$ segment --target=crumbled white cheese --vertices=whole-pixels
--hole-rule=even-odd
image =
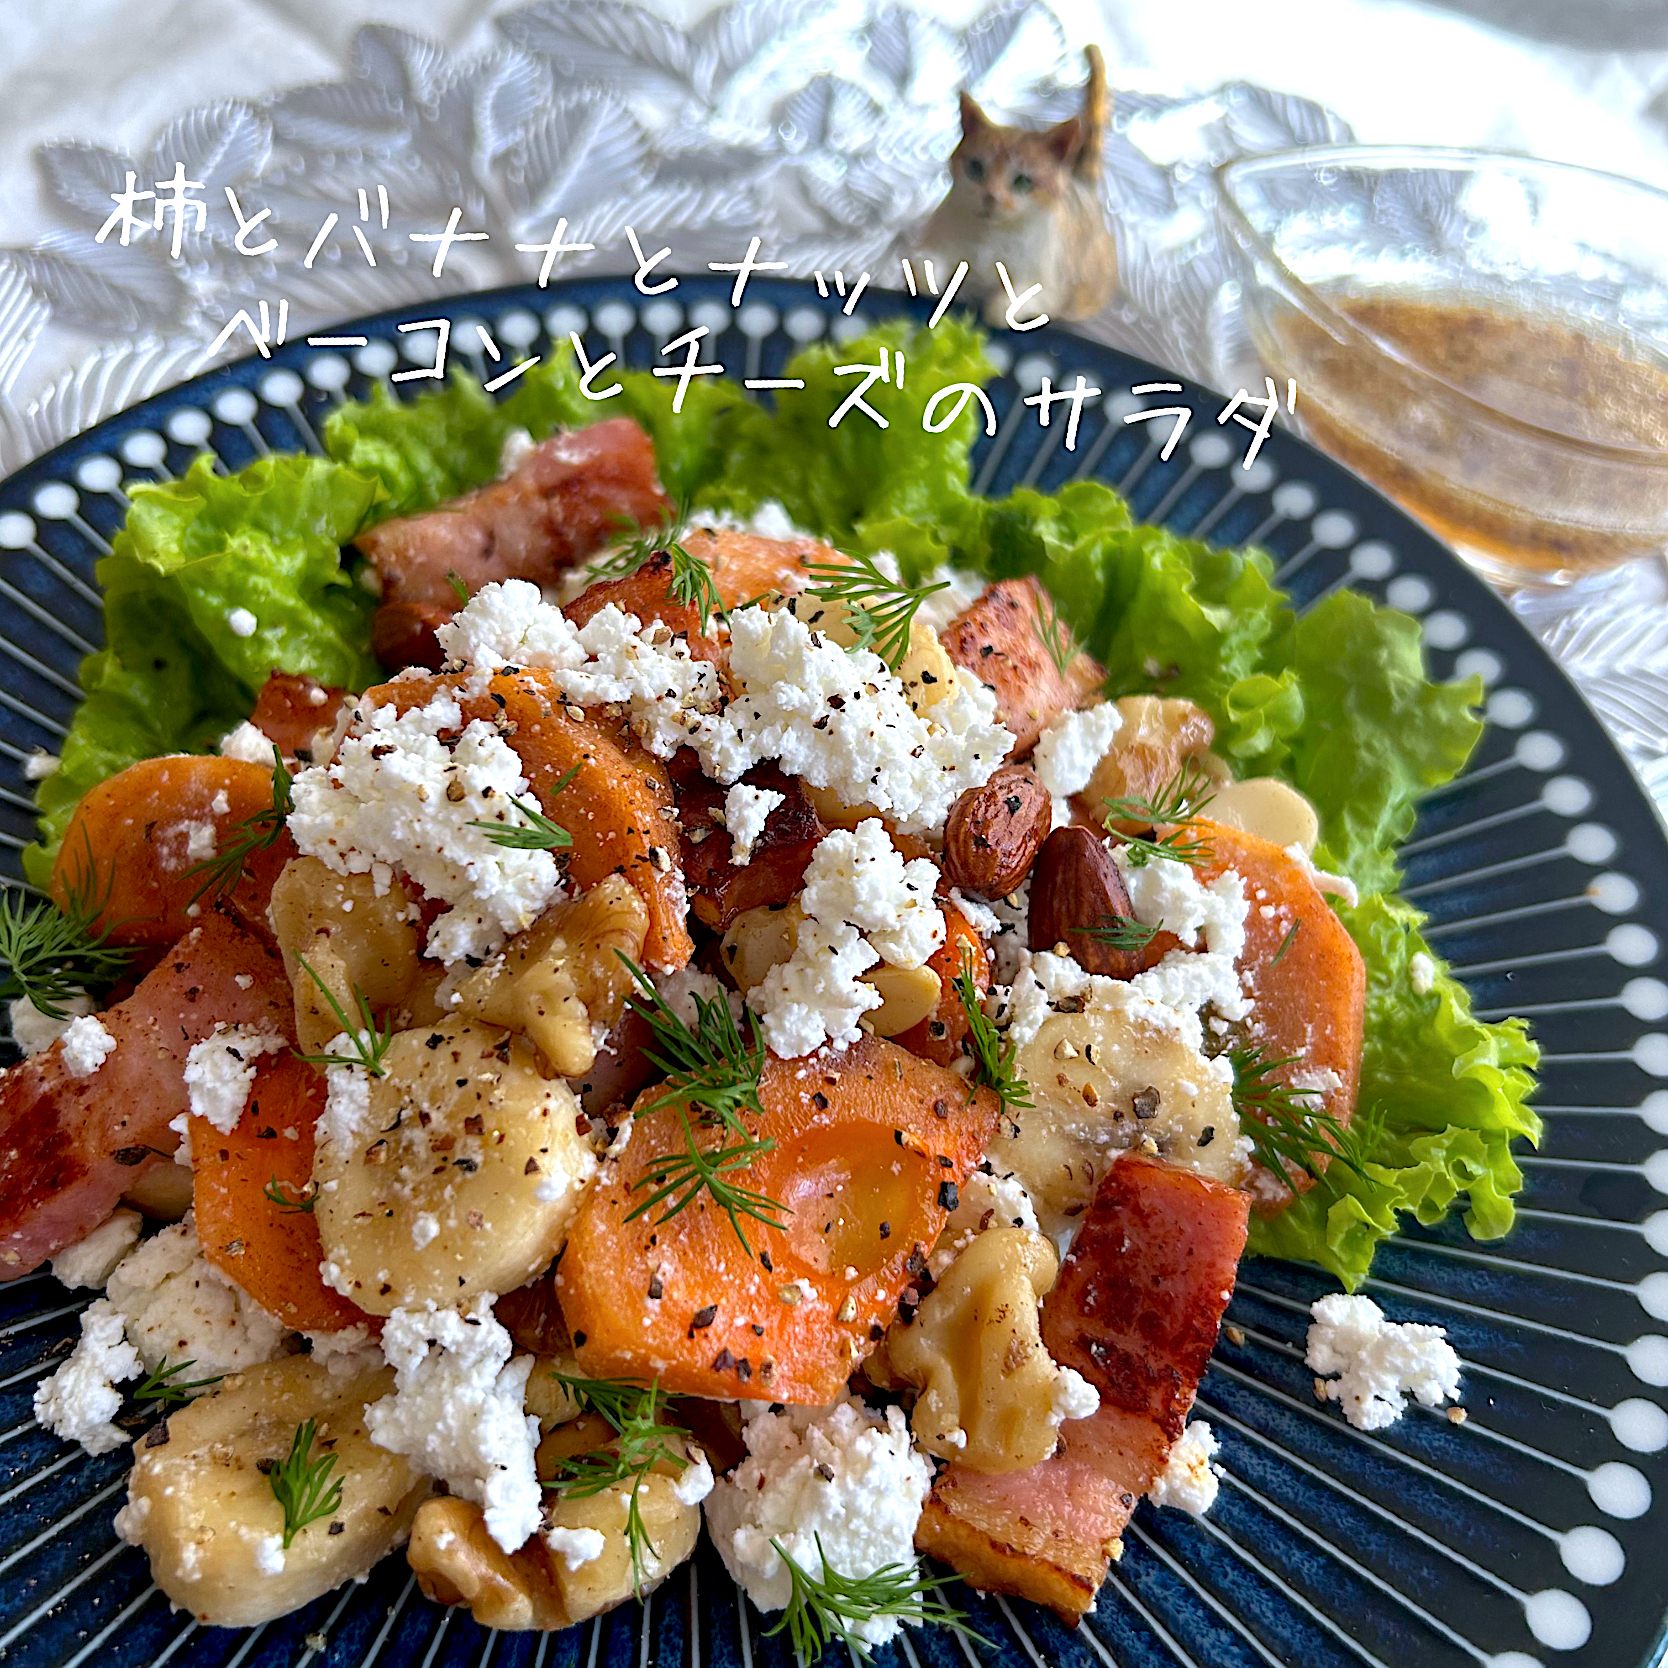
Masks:
[[[308,1341],[313,1359],[324,1364],[333,1378],[354,1376],[384,1367],[385,1361],[379,1340],[371,1335],[368,1326],[360,1324],[332,1332],[310,1332],[302,1334]]]
[[[881,1004],[880,994],[860,976],[881,960],[905,969],[922,966],[945,939],[944,915],[933,900],[939,871],[928,858],[904,861],[879,818],[867,818],[854,830],[834,829],[819,842],[806,871],[800,902],[805,918],[798,924],[794,952],[747,995],[749,1005],[760,1017],[767,1045],[781,1058],[801,1056],[827,1040],[845,1044],[856,1037],[862,1015]]]
[[[80,1078],[92,1075],[101,1067],[105,1059],[117,1046],[115,1040],[95,1015],[82,1015],[71,1020],[62,1034],[62,1061],[70,1076]]]
[[[999,925],[987,946],[991,959],[992,980],[1004,987],[1013,983],[1029,947],[1029,908],[1031,881],[1029,875],[1016,891],[1002,898],[991,900],[989,908]]]
[[[705,1452],[692,1444],[689,1463],[675,1481],[673,1489],[674,1496],[684,1505],[698,1505],[710,1495],[715,1485],[715,1478]]]
[[[808,917],[798,925],[794,949],[788,960],[773,968],[762,983],[747,992],[747,1004],[759,1015],[768,1047],[781,1059],[805,1055],[831,1039],[847,1043],[857,1037],[863,1015],[882,1004],[882,996],[861,975],[881,959],[855,927],[845,922],[824,923]]]
[[[1006,756],[1014,737],[995,720],[995,694],[975,679],[959,680],[955,692],[922,715],[915,712],[900,681],[878,656],[867,650],[847,650],[801,621],[790,611],[759,607],[732,614],[730,672],[738,692],[721,714],[691,724],[688,738],[713,780],[732,783],[754,764],[776,758],[788,773],[835,794],[849,806],[869,805],[892,816],[904,832],[928,832],[941,826],[954,800],[968,788],[982,785]]]
[[[724,691],[713,663],[693,657],[687,640],[659,621],[644,622],[610,603],[577,628],[528,581],[511,580],[483,587],[451,621],[437,629],[436,637],[450,658],[470,665],[481,678],[507,665],[549,672],[564,702],[584,707],[613,703],[625,707],[632,730],[654,754],[665,759],[686,742],[688,729],[720,709]]]
[[[96,1299],[81,1316],[81,1337],[69,1359],[37,1386],[33,1400],[34,1414],[41,1424],[66,1440],[80,1443],[91,1454],[105,1453],[127,1444],[131,1438],[111,1422],[123,1399],[114,1383],[140,1376],[143,1369],[139,1355],[125,1339],[123,1317],[107,1299]]]
[[[193,1045],[188,1052],[184,1074],[191,1114],[203,1118],[224,1135],[232,1133],[242,1116],[255,1076],[255,1063],[263,1054],[280,1052],[288,1046],[282,1035],[252,1025],[219,1026],[209,1037]]]
[[[418,1250],[423,1249],[437,1237],[439,1232],[439,1221],[433,1214],[428,1212],[419,1212],[411,1219],[410,1234],[413,1247]]]
[[[544,1532],[543,1538],[550,1550],[562,1555],[567,1569],[572,1572],[600,1557],[606,1545],[606,1539],[600,1531],[589,1527],[570,1528],[560,1525],[551,1525]]]
[[[326,1068],[326,1104],[316,1123],[316,1136],[319,1141],[335,1141],[341,1149],[351,1147],[361,1132],[368,1130],[370,1115],[370,1073],[354,1065],[332,1065]],[[326,1053],[351,1056],[351,1042],[344,1033],[327,1046]]]
[[[1207,1421],[1191,1421],[1171,1447],[1163,1469],[1148,1491],[1148,1497],[1155,1505],[1177,1508],[1202,1518],[1215,1502],[1219,1489],[1219,1477],[1211,1462],[1219,1447],[1219,1442]]]
[[[995,694],[971,678],[922,718],[910,705],[902,685],[876,654],[846,651],[784,610],[746,609],[731,617],[730,675],[738,693],[727,705],[715,666],[692,658],[686,641],[658,622],[644,624],[610,604],[577,629],[528,582],[512,580],[484,588],[437,635],[447,654],[485,674],[508,663],[548,671],[565,700],[583,706],[614,702],[627,708],[630,726],[652,753],[667,758],[681,746],[693,746],[713,780],[734,784],[753,764],[779,758],[789,772],[838,794],[849,804],[871,804],[894,815],[905,832],[937,828],[960,792],[983,783],[1005,756],[1013,736],[995,722]]]
[[[519,824],[523,819],[512,798],[540,812],[514,750],[489,722],[465,721],[456,698],[444,692],[425,705],[399,713],[393,705],[360,704],[355,721],[330,764],[303,769],[295,776],[289,828],[303,854],[319,858],[338,874],[369,873],[384,893],[394,867],[402,869],[427,895],[449,906],[428,931],[427,951],[445,963],[490,955],[511,935],[526,928],[560,892],[560,876],[550,851],[499,846],[475,822]]]
[[[452,1493],[482,1505],[488,1532],[505,1552],[513,1552],[540,1528],[543,1492],[533,1464],[539,1431],[537,1418],[524,1412],[524,1389],[535,1359],[527,1354],[512,1360],[511,1336],[492,1314],[490,1297],[482,1295],[466,1314],[432,1308],[396,1310],[385,1323],[381,1348],[395,1371],[395,1391],[366,1408],[365,1425],[372,1440],[387,1450],[413,1458],[419,1470],[445,1481]]]
[[[695,998],[709,1003],[724,1000],[739,1023],[744,1012],[741,996],[716,977],[692,963],[671,973],[655,973],[652,978],[656,993],[673,1013],[686,1025],[694,1029],[700,1020]]]
[[[1000,1228],[1018,1228],[1038,1231],[1038,1220],[1029,1193],[1015,1174],[996,1175],[987,1162],[969,1175],[958,1191],[956,1207],[949,1215],[929,1259],[928,1268],[935,1280],[941,1277],[952,1261],[984,1230]]]
[[[1114,702],[1104,702],[1097,706],[1063,714],[1040,734],[1031,763],[1042,785],[1051,795],[1054,828],[1071,821],[1070,797],[1084,790],[1122,725],[1122,716]]]
[[[785,795],[775,790],[757,788],[738,783],[727,791],[724,809],[724,825],[732,839],[731,864],[738,866],[751,862],[754,846],[763,833],[769,816],[775,808],[785,802]]]
[[[222,737],[217,748],[223,757],[269,766],[273,764],[273,741],[252,722],[246,720]]]
[[[965,896],[959,888],[952,887],[948,893],[951,902],[965,921],[984,939],[988,940],[998,936],[1002,932],[1004,924],[999,916],[981,900]]]
[[[53,1274],[66,1288],[104,1287],[114,1269],[138,1241],[143,1219],[138,1212],[119,1206],[112,1214],[79,1241],[61,1250],[50,1259]]]
[[[1008,1034],[1017,1045],[1029,1041],[1052,1011],[1069,1002],[1124,1011],[1137,999],[1188,1016],[1188,1033],[1196,1031],[1199,1011],[1208,1007],[1227,1022],[1245,1018],[1252,1008],[1236,966],[1245,948],[1245,927],[1249,906],[1241,876],[1231,870],[1203,883],[1191,865],[1161,857],[1137,866],[1122,848],[1113,848],[1113,859],[1126,882],[1136,920],[1178,935],[1183,947],[1169,950],[1156,966],[1124,981],[1087,974],[1073,958],[1014,950],[1002,958],[1013,971],[1006,989],[997,989],[998,1001],[1008,1009]]]
[[[1051,1388],[1049,1418],[1055,1424],[1091,1417],[1101,1407],[1098,1389],[1074,1369],[1059,1366]]]
[[[1424,1406],[1435,1408],[1459,1395],[1460,1360],[1439,1326],[1387,1321],[1378,1306],[1368,1298],[1338,1293],[1322,1298],[1312,1306],[1313,1323],[1308,1330],[1305,1363],[1326,1380],[1316,1386],[1329,1399],[1339,1402],[1351,1424],[1362,1430],[1378,1430],[1395,1422],[1403,1412],[1409,1392]]]
[[[127,1336],[149,1372],[165,1362],[193,1361],[192,1380],[227,1374],[276,1358],[282,1351],[285,1328],[203,1256],[191,1216],[185,1219],[140,1244],[119,1263],[110,1276],[106,1295],[123,1317]]]
[[[743,1433],[749,1454],[730,1476],[718,1482],[705,1505],[708,1529],[729,1572],[761,1611],[783,1609],[791,1597],[791,1575],[771,1543],[779,1542],[798,1565],[816,1577],[826,1565],[846,1577],[861,1578],[889,1565],[914,1568],[913,1535],[931,1482],[931,1466],[913,1449],[901,1410],[890,1407],[883,1418],[848,1400],[827,1408],[766,1412],[747,1421]],[[901,1626],[895,1617],[879,1616],[856,1625],[855,1632],[870,1646],[880,1646],[896,1636]]]
[[[281,1536],[276,1533],[263,1533],[249,1525],[239,1525],[239,1537],[254,1549],[255,1568],[263,1575],[270,1576],[281,1574],[285,1566],[285,1555]]]
[[[191,820],[184,824],[186,832],[186,858],[193,863],[203,863],[214,857],[218,850],[218,841],[215,823],[205,820]]]
[[[258,625],[257,617],[248,608],[238,607],[230,610],[226,617],[227,626],[236,637],[247,638],[254,634]]]
[[[80,992],[58,1004],[64,1017],[55,1018],[42,1012],[26,996],[13,999],[8,1008],[13,1041],[25,1057],[45,1051],[62,1036],[74,1018],[91,1014],[93,1010],[91,998]]]
[[[152,1503],[149,1495],[142,1495],[136,1498],[130,1498],[118,1511],[111,1525],[120,1539],[130,1544],[139,1544],[142,1538],[145,1525],[151,1513]]]
[[[927,857],[904,861],[879,818],[867,818],[854,829],[833,829],[818,845],[806,870],[800,904],[806,915],[823,921],[844,920],[862,931],[880,957],[891,965],[906,969],[921,967],[945,941],[944,916],[933,900],[940,873]]]
[[[1410,987],[1416,995],[1428,995],[1433,988],[1436,976],[1436,964],[1430,955],[1422,951],[1413,953],[1408,962],[1408,974]]]
[[[61,756],[36,748],[23,761],[22,772],[24,779],[32,782],[44,780],[57,773],[62,764]]]

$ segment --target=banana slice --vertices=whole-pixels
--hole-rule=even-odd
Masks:
[[[404,1537],[429,1484],[404,1459],[371,1444],[363,1425],[364,1406],[393,1387],[388,1368],[344,1378],[308,1357],[297,1356],[251,1368],[174,1413],[138,1445],[126,1504],[116,1519],[119,1534],[148,1553],[153,1578],[170,1599],[207,1625],[247,1627],[287,1614],[351,1579],[364,1579],[374,1564]],[[285,1514],[274,1493],[268,1467],[287,1458],[301,1423],[315,1421],[310,1460],[336,1457],[325,1484],[342,1483],[340,1505],[299,1531],[284,1549]]]
[[[316,858],[302,857],[287,862],[273,888],[268,914],[295,994],[297,1038],[308,1052],[319,1051],[343,1029],[324,991],[349,1015],[355,1014],[356,990],[379,1010],[399,1000],[419,975],[419,943],[409,898],[398,880],[390,881],[379,896],[372,875],[337,876]]]
[[[381,1315],[430,1302],[449,1308],[468,1304],[478,1293],[510,1291],[544,1270],[557,1254],[597,1161],[577,1129],[578,1105],[565,1083],[542,1077],[535,1051],[526,1040],[487,1024],[456,1020],[395,1035],[385,1057],[388,1075],[372,1080],[358,1113],[333,1086],[331,1107],[320,1121],[313,1171],[326,1281],[369,1312]]]
[[[1171,1028],[1138,1014],[1092,1010],[1051,1016],[1019,1053],[1016,1067],[1031,1089],[1035,1107],[1019,1112],[1017,1127],[1003,1120],[988,1154],[998,1173],[1013,1170],[1031,1195],[1042,1231],[1055,1235],[1074,1227],[1118,1151],[1144,1143],[1171,1162],[1234,1185],[1243,1183],[1248,1167],[1238,1149],[1239,1123],[1227,1085],[1207,1060]]]

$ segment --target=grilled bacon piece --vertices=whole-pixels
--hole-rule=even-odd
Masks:
[[[1051,1458],[1026,1471],[986,1476],[953,1463],[940,1473],[917,1530],[917,1546],[963,1572],[976,1586],[1018,1594],[1049,1606],[1072,1624],[1092,1605],[1135,1503],[1151,1486],[1183,1428],[1233,1288],[1248,1225],[1249,1196],[1223,1184],[1128,1153],[1107,1172],[1042,1312],[1042,1338],[1057,1363],[1080,1371],[1099,1391],[1103,1405],[1094,1417],[1061,1426],[1061,1446]]]
[[[458,597],[447,575],[454,573],[471,594],[489,583],[515,577],[542,584],[619,536],[622,526],[649,525],[666,518],[670,506],[656,479],[653,447],[646,433],[629,418],[614,418],[574,432],[559,433],[535,446],[509,475],[429,511],[386,521],[360,534],[354,543],[378,570],[386,603],[428,603],[455,609]]]
[[[279,959],[229,914],[215,912],[184,936],[127,999],[97,1016],[116,1046],[91,1075],[73,1077],[64,1064],[62,1042],[0,1073],[0,1283],[20,1278],[98,1225],[145,1170],[170,1163],[179,1140],[168,1124],[189,1107],[183,1075],[189,1049],[220,1025],[248,1024],[286,1036],[293,1035],[293,999]]]
[[[310,676],[272,672],[261,689],[249,721],[279,747],[286,758],[310,760],[314,738],[320,730],[329,730],[334,724],[337,710],[347,691],[339,687],[327,685]]]
[[[1064,623],[1045,624],[1042,588],[1033,576],[994,582],[940,634],[951,660],[993,688],[997,699],[997,719],[1017,737],[1008,757],[1021,759],[1030,753],[1044,727],[1065,712],[1097,702],[1107,673],[1097,661],[1081,651],[1067,662],[1063,674],[1047,646],[1050,630],[1063,635]]]
[[[727,790],[712,783],[678,790],[677,805],[682,828],[680,860],[694,915],[707,927],[722,933],[736,916],[749,908],[784,904],[799,891],[812,854],[827,830],[796,781],[772,766],[754,768],[741,779],[747,785],[783,793],[785,801],[772,809],[747,864],[732,864],[732,838],[716,818],[723,808]]]

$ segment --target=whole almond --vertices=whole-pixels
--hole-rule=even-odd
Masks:
[[[1092,934],[1134,914],[1122,875],[1100,837],[1090,828],[1074,825],[1055,830],[1042,845],[1031,874],[1028,947],[1034,951],[1056,951],[1061,944],[1087,972],[1120,979],[1130,979],[1145,968],[1143,951],[1119,949]]]
[[[1028,765],[1002,765],[981,787],[969,790],[956,801],[946,821],[942,871],[950,884],[975,897],[989,899],[1005,896],[1019,886],[1029,872],[1048,833],[1051,816],[1051,798]]]

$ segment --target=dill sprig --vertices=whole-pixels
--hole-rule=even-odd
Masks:
[[[587,575],[594,579],[620,579],[635,573],[652,559],[664,553],[670,560],[670,591],[677,603],[697,610],[702,634],[706,632],[713,616],[726,612],[709,563],[691,553],[681,541],[693,514],[689,502],[679,502],[670,521],[645,526],[640,523],[627,524],[631,535],[615,550],[587,566]]]
[[[1198,867],[1210,859],[1212,846],[1192,825],[1215,797],[1215,789],[1207,773],[1195,758],[1184,761],[1164,787],[1147,797],[1129,796],[1106,799],[1104,823],[1128,854],[1133,867],[1142,867],[1158,857]],[[1112,826],[1116,823],[1131,823],[1155,830],[1155,839],[1128,834]]]
[[[742,1115],[762,1116],[759,1086],[766,1059],[766,1045],[753,1018],[746,1038],[723,996],[708,998],[693,994],[697,1020],[692,1028],[659,995],[648,976],[623,953],[617,952],[643,994],[632,999],[632,1007],[651,1027],[655,1042],[644,1047],[644,1056],[668,1078],[663,1090],[637,1114],[641,1116],[670,1108],[683,1126],[684,1146],[655,1158],[633,1188],[649,1193],[627,1216],[629,1221],[662,1205],[661,1223],[681,1212],[704,1192],[725,1212],[743,1248],[752,1253],[740,1218],[748,1216],[770,1227],[780,1227],[784,1207],[769,1196],[739,1184],[733,1176],[774,1147],[774,1140],[753,1135]],[[704,1129],[721,1131],[717,1146],[703,1147],[699,1133]]]
[[[0,1000],[27,999],[42,1013],[53,1019],[66,1019],[65,1005],[84,992],[113,983],[127,968],[134,951],[108,943],[114,922],[94,930],[113,888],[114,872],[101,898],[94,900],[87,871],[82,869],[68,897],[68,907],[62,910],[48,897],[25,903],[19,887],[0,889],[0,963],[6,970],[0,982]]]
[[[571,847],[571,834],[546,816],[536,805],[511,795],[511,803],[528,821],[520,825],[472,819],[467,826],[482,830],[490,842],[502,848],[524,850],[547,850]],[[556,785],[555,791],[566,785],[580,768],[575,765]]]
[[[216,1375],[192,1381],[184,1380],[178,1376],[196,1364],[190,1359],[171,1365],[164,1358],[157,1369],[149,1373],[132,1395],[135,1402],[152,1404],[163,1409],[184,1403],[191,1399],[190,1392],[208,1388],[221,1382],[224,1375]]]
[[[1358,1115],[1347,1128],[1321,1104],[1320,1092],[1295,1090],[1275,1074],[1302,1061],[1296,1056],[1271,1057],[1261,1045],[1244,1043],[1227,1051],[1235,1074],[1231,1097],[1243,1134],[1251,1140],[1254,1157],[1263,1168],[1293,1191],[1289,1169],[1302,1171],[1318,1182],[1324,1177],[1320,1159],[1341,1163],[1364,1179],[1371,1180],[1365,1169],[1382,1133],[1382,1115]]]
[[[1150,927],[1133,918],[1108,914],[1102,916],[1099,925],[1069,929],[1070,935],[1079,935],[1107,945],[1116,950],[1138,953],[1145,951],[1163,928],[1162,921]]]
[[[906,655],[914,617],[922,602],[930,595],[948,587],[948,581],[912,586],[883,572],[872,552],[851,555],[845,563],[808,563],[806,571],[813,581],[808,594],[821,600],[845,602],[848,622],[857,635],[852,649],[872,649],[895,672]]]
[[[1015,1070],[1017,1047],[1000,1032],[984,1010],[973,976],[969,958],[964,958],[961,969],[954,977],[952,983],[963,1008],[969,1027],[969,1037],[978,1081],[996,1092],[1005,1113],[1032,1108],[1033,1102],[1029,1085]]]
[[[283,1213],[302,1213],[313,1214],[316,1208],[317,1198],[315,1186],[311,1181],[303,1185],[296,1196],[289,1195],[284,1185],[274,1175],[263,1190],[263,1195]]]
[[[1063,679],[1071,663],[1082,650],[1082,646],[1069,626],[1060,616],[1051,599],[1045,595],[1040,596],[1037,612],[1033,622],[1033,633],[1048,653],[1057,670]]]
[[[185,877],[203,876],[190,901],[195,903],[206,894],[217,897],[232,889],[242,880],[247,862],[252,856],[273,846],[280,837],[293,810],[293,778],[284,763],[280,748],[273,744],[273,795],[271,804],[241,821],[231,832],[232,839],[212,857],[193,865]]]
[[[368,998],[355,984],[352,989],[359,1018],[358,1025],[351,1020],[326,982],[304,958],[297,956],[298,963],[317,987],[355,1052],[351,1057],[328,1052],[319,1054],[296,1054],[304,1062],[322,1066],[339,1065],[363,1067],[371,1076],[382,1077],[388,1072],[384,1059],[395,1033],[392,1019],[384,1026],[378,1023]]]
[[[315,1421],[310,1418],[297,1427],[287,1459],[273,1464],[267,1474],[271,1492],[284,1514],[283,1547],[287,1551],[298,1534],[310,1524],[334,1513],[340,1507],[343,1495],[343,1480],[330,1478],[338,1458],[332,1451],[314,1460],[310,1455],[316,1435]]]
[[[847,1576],[830,1567],[819,1533],[815,1538],[822,1573],[813,1575],[795,1560],[778,1539],[770,1542],[790,1573],[791,1593],[782,1618],[765,1633],[768,1638],[787,1631],[800,1663],[817,1662],[827,1647],[838,1640],[866,1664],[871,1660],[871,1647],[858,1629],[870,1621],[891,1617],[908,1624],[944,1626],[982,1643],[990,1643],[972,1628],[960,1611],[935,1596],[943,1588],[963,1579],[958,1575],[924,1576],[912,1565],[890,1563],[867,1575]]]
[[[647,1557],[659,1557],[641,1515],[639,1495],[644,1481],[659,1463],[671,1463],[681,1472],[690,1462],[684,1449],[685,1431],[661,1422],[660,1411],[664,1399],[657,1382],[647,1386],[618,1379],[590,1379],[552,1371],[549,1376],[570,1393],[584,1410],[598,1413],[615,1432],[611,1446],[557,1461],[555,1476],[544,1485],[567,1497],[586,1498],[629,1483],[626,1530],[631,1555],[634,1590],[640,1594]]]
[[[1284,958],[1296,938],[1302,923],[1301,918],[1296,918],[1285,934],[1270,961],[1270,965],[1278,965]]]

